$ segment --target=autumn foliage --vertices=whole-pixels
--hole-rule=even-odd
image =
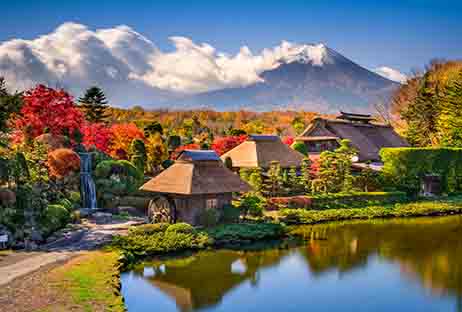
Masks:
[[[106,126],[105,124],[101,123],[85,123],[82,128],[83,139],[82,143],[87,150],[93,147],[105,153],[108,153],[111,141],[112,135],[111,129]]]
[[[58,178],[62,178],[68,176],[72,172],[77,172],[80,168],[80,159],[77,153],[70,149],[65,148],[61,148],[53,151],[48,154],[48,160],[47,162],[49,170],[50,175]]]
[[[111,140],[108,151],[111,156],[118,159],[128,159],[128,153],[130,150],[130,145],[134,139],[144,139],[144,135],[143,131],[138,128],[134,123],[127,123],[125,124],[116,124],[112,125],[110,129],[111,133]]]
[[[287,136],[283,138],[282,137],[282,142],[287,145],[290,146],[294,143],[294,138],[291,136]]]
[[[233,136],[221,137],[214,140],[211,147],[218,155],[222,155],[237,146],[243,142],[247,139],[247,135],[241,135],[239,136]]]
[[[20,113],[21,117],[15,120],[15,127],[20,140],[26,136],[34,138],[44,133],[50,133],[54,135],[67,135],[72,139],[78,130],[79,131],[84,119],[83,115],[73,102],[73,97],[63,90],[56,90],[39,84],[38,86],[26,92],[23,97],[24,103]]]

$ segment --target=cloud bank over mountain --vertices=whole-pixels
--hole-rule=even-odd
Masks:
[[[390,80],[401,83],[405,83],[407,79],[406,75],[396,70],[389,67],[383,66],[382,67],[376,68],[374,71],[378,74]]]
[[[175,95],[192,94],[228,88],[243,87],[261,81],[260,73],[276,68],[282,62],[290,62],[296,58],[317,67],[330,62],[325,46],[321,44],[313,45],[304,45],[283,41],[280,45],[262,50],[256,55],[246,46],[241,47],[238,53],[232,55],[220,52],[207,43],[197,43],[186,37],[170,37],[174,50],[170,52],[163,52],[150,40],[126,25],[94,31],[83,25],[74,23],[65,23],[52,32],[33,40],[16,39],[0,43],[0,75],[5,77],[10,88],[22,90],[39,83],[67,88],[76,95],[80,95],[84,89],[96,84],[104,88],[114,104],[132,105],[142,103],[160,103],[166,98]],[[401,79],[400,73],[389,68],[382,67],[379,73],[394,80]]]

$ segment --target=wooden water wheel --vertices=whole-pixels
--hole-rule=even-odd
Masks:
[[[149,202],[148,209],[148,217],[151,222],[156,223],[164,222],[167,223],[175,223],[176,219],[176,214],[174,201],[164,196],[160,196],[154,199]]]

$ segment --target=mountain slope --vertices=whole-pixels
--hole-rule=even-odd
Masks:
[[[247,109],[261,111],[292,109],[301,109],[325,112],[334,112],[341,110],[361,112],[372,111],[374,103],[386,101],[398,84],[360,66],[333,50],[323,45],[307,45],[305,49],[283,59],[272,69],[260,73],[262,81],[243,87],[223,89],[199,94],[182,99],[179,103],[182,107],[206,107],[221,110],[230,110]]]

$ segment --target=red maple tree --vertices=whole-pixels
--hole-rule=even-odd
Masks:
[[[95,147],[99,150],[105,153],[109,153],[109,146],[111,141],[112,135],[111,129],[106,126],[105,124],[101,123],[92,123],[86,122],[82,128],[83,140],[82,144],[88,149]]]
[[[44,133],[50,133],[53,135],[64,135],[69,136],[72,141],[82,125],[84,118],[82,113],[73,102],[73,97],[63,90],[57,90],[39,84],[38,86],[26,92],[23,97],[24,103],[21,110],[19,118],[15,120],[15,127],[20,136],[20,141],[26,137],[34,138]]]
[[[211,148],[220,156],[237,146],[243,142],[247,139],[247,135],[242,135],[238,136],[229,136],[217,138],[212,142]]]
[[[287,136],[283,138],[282,141],[285,144],[289,146],[291,146],[294,142],[294,138],[291,136]]]

